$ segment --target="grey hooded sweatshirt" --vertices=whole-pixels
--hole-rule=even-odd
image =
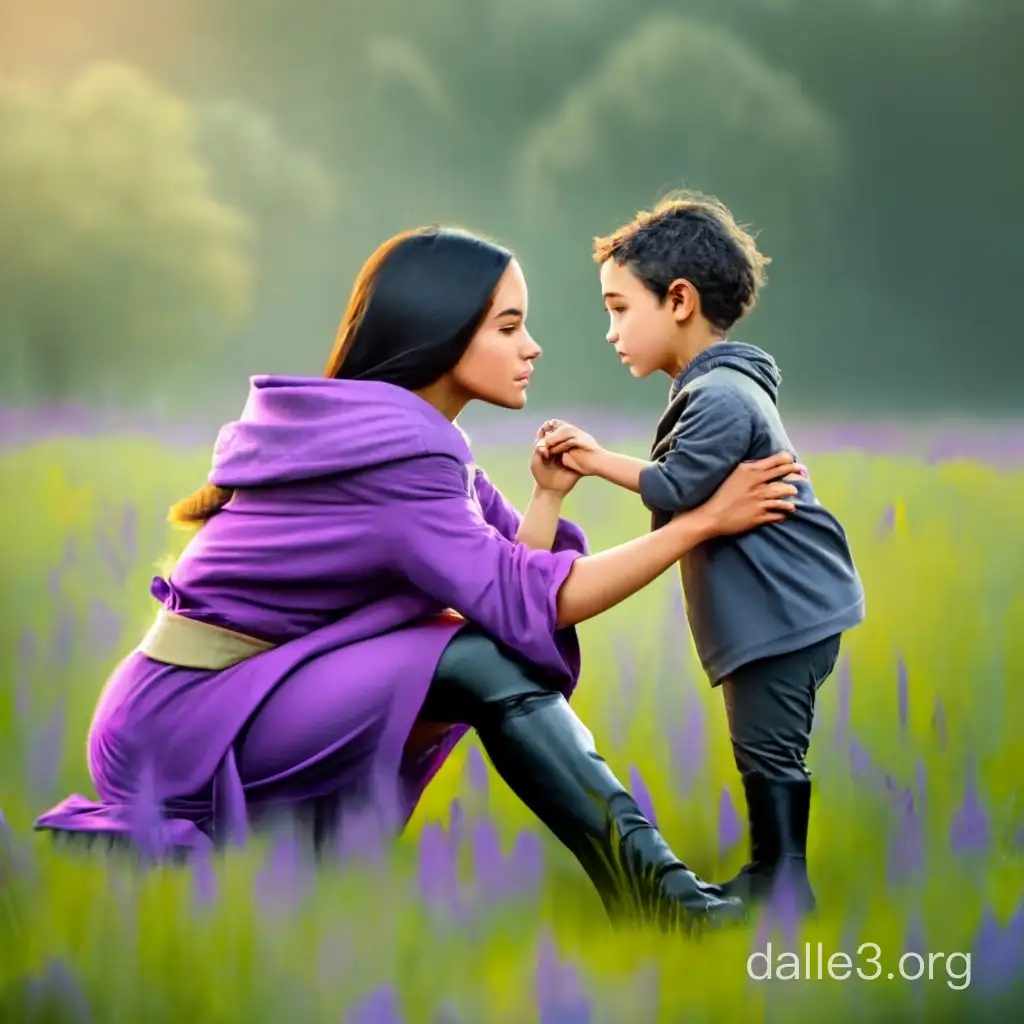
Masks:
[[[715,686],[741,666],[766,657],[794,652],[861,624],[865,615],[864,592],[841,524],[818,502],[809,479],[797,481],[796,510],[782,522],[767,524],[741,535],[721,537],[700,545],[681,560],[680,566],[689,624],[703,667]],[[787,450],[797,456],[780,418],[776,400],[781,377],[773,358],[755,346],[728,341],[714,344],[695,358],[674,381],[669,404],[658,426],[650,465],[640,472],[640,495],[653,514],[652,526],[659,529],[677,512],[691,510],[706,501],[739,463]]]

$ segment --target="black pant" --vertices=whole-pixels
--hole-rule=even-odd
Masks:
[[[809,747],[818,690],[834,669],[839,655],[841,637],[836,635],[801,650],[752,662],[739,669],[721,683],[727,713],[735,763],[743,778],[754,776],[778,782],[805,782],[810,776],[805,760]]]

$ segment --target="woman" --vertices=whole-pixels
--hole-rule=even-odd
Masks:
[[[281,809],[308,818],[320,843],[339,827],[339,814],[370,810],[392,834],[404,826],[428,783],[469,727],[476,730],[495,768],[515,793],[577,857],[613,917],[638,911],[647,919],[714,920],[742,915],[742,907],[696,877],[676,856],[607,767],[567,702],[580,673],[576,626],[642,589],[701,540],[782,518],[796,489],[777,479],[794,468],[788,454],[738,469],[706,505],[648,536],[591,556],[581,530],[558,516],[577,475],[534,450],[534,496],[521,518],[476,466],[455,418],[471,399],[521,409],[539,348],[526,330],[527,292],[521,269],[507,250],[462,232],[422,228],[390,239],[370,258],[357,280],[324,378],[255,377],[241,419],[221,429],[208,484],[170,510],[173,523],[201,525],[168,579],[155,578],[151,591],[161,605],[154,627],[108,680],[91,725],[87,756],[100,803],[74,795],[38,820],[39,829],[147,839],[165,849],[187,850],[223,843]]]

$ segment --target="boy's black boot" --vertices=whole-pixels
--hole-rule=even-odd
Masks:
[[[807,871],[806,851],[812,786],[809,779],[800,781],[780,781],[748,774],[744,779],[749,825],[750,859],[735,878],[722,885],[723,893],[737,897],[750,906],[762,904],[776,897],[793,901],[799,914],[810,914],[816,910],[816,901]]]

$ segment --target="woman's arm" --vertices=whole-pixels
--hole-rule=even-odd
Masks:
[[[548,552],[506,540],[488,523],[466,488],[465,468],[445,457],[426,457],[401,464],[380,477],[381,529],[393,570],[424,593],[483,627],[498,640],[541,666],[563,667],[554,633],[607,610],[643,588],[700,541],[721,533],[734,533],[783,518],[783,512],[793,507],[781,500],[795,493],[794,486],[769,482],[789,456],[775,456],[773,469],[764,470],[768,460],[739,467],[705,507],[681,517],[665,528],[595,556],[576,551]]]
[[[515,541],[537,550],[551,550],[558,530],[564,496],[558,493],[535,487],[528,505],[515,534]]]
[[[576,625],[609,609],[645,587],[686,553],[704,541],[716,536],[740,533],[766,523],[779,521],[796,507],[787,499],[797,493],[795,485],[777,481],[781,468],[793,465],[793,457],[788,453],[781,453],[758,462],[743,463],[732,472],[707,502],[692,511],[678,515],[666,526],[643,537],[576,562],[559,591],[557,605],[558,626]]]
[[[587,536],[578,525],[560,516],[564,495],[556,502],[551,488],[535,487],[534,494],[539,506],[535,510],[532,506],[526,510],[531,521],[521,535],[524,517],[490,480],[482,468],[475,469],[474,488],[486,521],[508,540],[525,544],[529,547],[557,552],[572,551],[588,554]],[[547,531],[554,530],[550,543],[541,543],[547,540]],[[548,517],[554,517],[554,524],[548,522]],[[545,492],[542,498],[538,492]]]

